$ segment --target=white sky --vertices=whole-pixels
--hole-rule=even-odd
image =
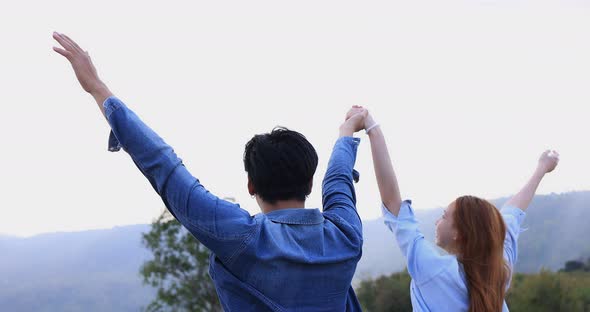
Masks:
[[[550,146],[562,154],[560,168],[543,182],[539,193],[590,189],[590,150],[588,146],[590,89],[590,6],[583,1],[306,1],[73,1],[13,1],[0,12],[0,27],[4,45],[0,60],[2,154],[1,159],[0,233],[25,236],[44,232],[81,230],[152,221],[164,206],[126,154],[106,152],[108,129],[91,97],[82,91],[65,59],[51,51],[53,30],[67,33],[89,51],[103,79],[109,87],[172,145],[194,175],[216,195],[233,197],[253,214],[259,212],[254,200],[248,196],[242,162],[243,147],[251,136],[281,124],[305,134],[318,151],[320,161],[314,190],[307,207],[320,207],[320,184],[339,125],[351,104],[367,105],[385,131],[404,196],[412,198],[418,209],[442,206],[464,193],[493,198],[515,193],[535,167],[538,154]],[[364,134],[356,163],[362,179],[357,186],[358,209],[364,220],[379,217],[379,202],[370,159],[369,143]]]

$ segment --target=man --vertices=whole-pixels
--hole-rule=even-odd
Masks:
[[[127,152],[161,197],[169,210],[194,236],[212,251],[210,274],[215,284],[221,304],[226,311],[359,311],[360,306],[350,284],[357,264],[361,256],[362,236],[361,222],[356,211],[353,181],[353,168],[359,139],[352,137],[353,133],[362,129],[366,110],[346,120],[340,127],[340,136],[335,145],[323,183],[323,213],[316,209],[305,209],[305,198],[310,194],[317,165],[317,155],[312,145],[299,133],[278,127],[271,132],[255,136],[247,143],[243,161],[248,175],[248,190],[256,199],[263,213],[252,216],[238,205],[223,200],[210,193],[186,169],[171,147],[146,125],[120,100],[114,96],[99,78],[88,54],[64,34],[54,33],[53,37],[63,48],[53,47],[70,62],[83,89],[93,96],[112,129],[108,149],[115,151],[122,147]]]

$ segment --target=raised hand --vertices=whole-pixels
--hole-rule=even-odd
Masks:
[[[340,127],[341,132],[341,136],[346,135],[350,136],[355,132],[359,131],[365,128],[365,119],[369,113],[366,109],[359,106],[354,106],[346,113],[345,121]]]
[[[545,150],[547,151],[543,152],[539,158],[538,163],[538,169],[542,171],[543,173],[547,173],[551,172],[555,169],[559,162],[559,153],[553,150]]]
[[[63,56],[69,61],[73,68],[76,76],[80,84],[84,90],[92,95],[102,109],[102,102],[112,94],[103,82],[99,78],[95,67],[92,62],[88,52],[83,50],[80,46],[66,35],[54,32],[53,37],[62,47],[53,47],[53,50]]]
[[[363,112],[363,110],[366,110],[363,106],[354,105],[347,113],[345,119],[346,120],[347,120],[354,115]],[[369,129],[375,125],[376,123],[373,118],[371,114],[367,110],[367,114],[364,120],[363,125],[363,129]]]
[[[354,115],[355,115],[362,112],[364,110],[365,110],[362,106],[354,105],[346,114],[345,118],[345,122],[347,120]]]
[[[559,154],[554,151],[547,150],[540,155],[537,168],[527,183],[522,188],[520,191],[507,201],[505,205],[517,207],[524,211],[528,208],[540,183],[546,174],[554,170],[559,162]]]

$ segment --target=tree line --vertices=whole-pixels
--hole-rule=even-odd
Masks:
[[[157,289],[156,296],[144,311],[221,311],[215,288],[208,274],[210,252],[189,233],[166,210],[152,225],[150,232],[143,234],[143,244],[152,251],[154,257],[143,265],[140,270],[144,283]],[[590,312],[590,258],[583,260],[575,260],[567,261],[564,267],[557,272],[543,270],[535,274],[514,274],[510,288],[507,293],[506,301],[511,311],[522,312],[533,311],[537,312],[554,311]],[[364,311],[379,312],[412,311],[410,296],[410,277],[407,271],[364,280],[355,289]]]

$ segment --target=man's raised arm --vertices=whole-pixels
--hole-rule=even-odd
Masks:
[[[54,47],[55,51],[68,59],[83,89],[92,95],[112,129],[113,141],[127,152],[140,170],[160,196],[171,213],[196,237],[206,246],[216,253],[220,259],[226,263],[235,259],[235,252],[255,226],[255,222],[248,213],[237,205],[218,198],[206,190],[195,177],[190,174],[172,148],[121,101],[113,95],[100,79],[88,53],[83,50],[72,40],[65,35],[54,33],[53,36],[63,48]]]
[[[367,112],[362,111],[348,117],[339,129],[339,137],[333,149],[322,185],[322,198],[324,214],[335,214],[349,223],[361,234],[361,222],[356,210],[356,197],[353,182],[353,169],[356,158],[357,148],[360,140],[352,135],[363,128],[363,122]]]

